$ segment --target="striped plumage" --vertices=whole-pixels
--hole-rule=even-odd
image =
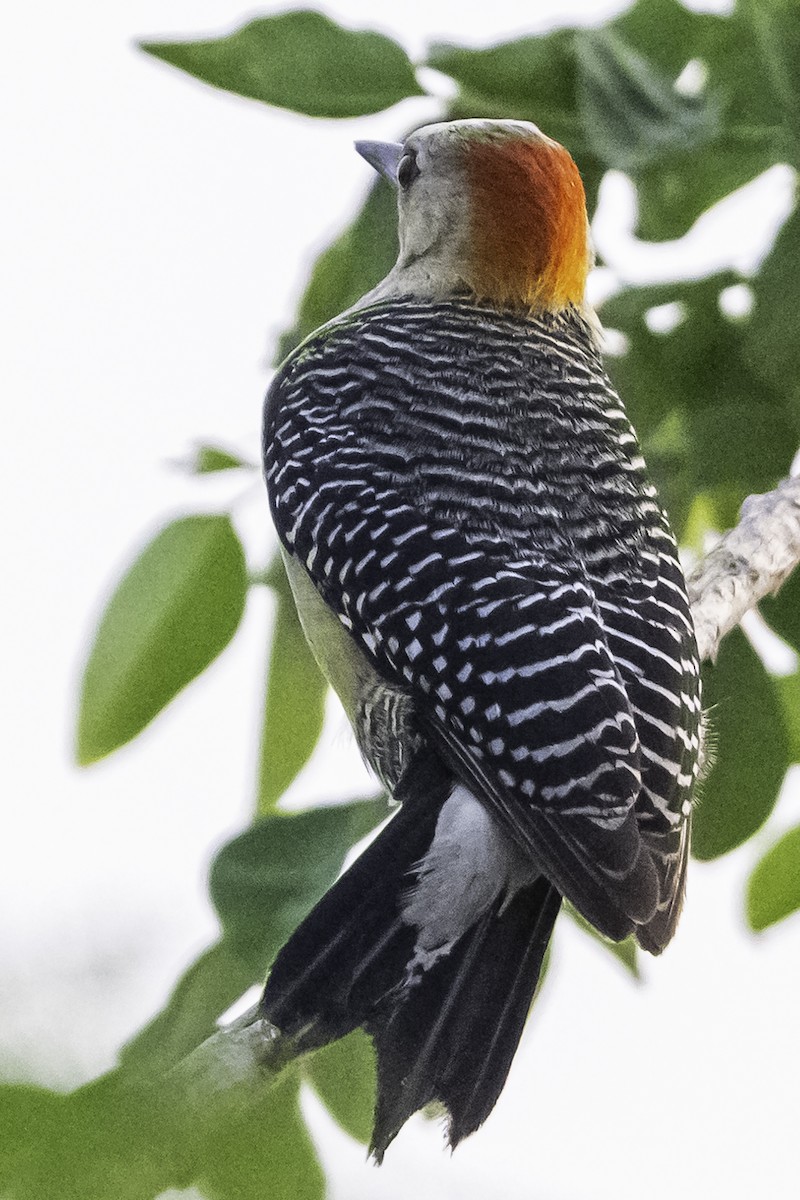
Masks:
[[[264,1015],[311,1048],[362,1024],[373,1034],[379,1056],[379,1095],[374,1148],[378,1156],[410,1113],[435,1098],[449,1109],[453,1143],[484,1120],[499,1094],[519,1037],[562,895],[613,940],[634,933],[643,947],[658,953],[672,936],[681,906],[700,733],[699,674],[693,630],[675,545],[628,420],[600,362],[592,326],[578,303],[524,311],[471,296],[380,295],[317,332],[285,363],[268,396],[263,449],[272,510],[309,641],[345,704],[364,755],[404,808],[301,927],[274,966],[263,1000]]]

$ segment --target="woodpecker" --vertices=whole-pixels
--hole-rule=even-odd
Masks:
[[[684,892],[693,793],[700,758],[701,708],[697,648],[677,549],[633,430],[601,363],[598,324],[584,297],[591,256],[583,185],[568,151],[527,121],[471,120],[428,125],[400,144],[356,143],[362,156],[397,187],[400,249],[396,265],[377,287],[311,336],[283,362],[265,404],[264,461],[270,505],[303,628],[314,655],[344,705],[362,754],[399,806],[377,837],[315,907],[275,959],[259,1011],[302,1053],[363,1027],[376,1045],[378,1085],[372,1152],[378,1160],[410,1115],[434,1101],[445,1108],[451,1146],[482,1124],[498,1098],[518,1044],[563,896],[609,940],[634,935],[640,946],[657,955],[674,935]]]

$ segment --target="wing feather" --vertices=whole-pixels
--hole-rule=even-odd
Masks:
[[[651,873],[632,814],[641,785],[638,737],[626,692],[610,653],[590,585],[578,566],[556,565],[536,555],[512,565],[475,547],[460,529],[431,518],[390,486],[376,486],[373,468],[354,442],[342,444],[336,463],[321,461],[299,477],[289,519],[278,494],[274,517],[285,543],[305,566],[315,586],[382,678],[411,692],[420,721],[448,751],[456,773],[473,787],[518,843],[584,914],[612,936],[622,936],[655,909]]]

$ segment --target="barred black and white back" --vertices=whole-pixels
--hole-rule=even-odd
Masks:
[[[318,655],[346,704],[367,761],[406,803],[353,874],[344,877],[278,959],[265,992],[264,1013],[312,1046],[362,1023],[374,1035],[383,1072],[375,1142],[378,1154],[414,1108],[438,1098],[450,1109],[454,1141],[485,1119],[505,1079],[562,894],[604,934],[618,940],[633,932],[643,947],[658,953],[674,933],[683,895],[692,797],[700,750],[699,672],[693,630],[676,548],[624,410],[601,365],[592,331],[576,308],[527,316],[459,299],[436,302],[401,298],[358,309],[312,336],[285,364],[268,397],[264,447],[269,498],[296,592],[320,598],[354,656],[345,674],[359,678],[352,696],[333,652]],[[503,1051],[485,1049],[475,1020],[455,1016],[455,993],[468,1008],[494,1011]],[[315,652],[322,641],[309,603],[301,613]],[[449,1035],[434,1034],[436,1004],[444,1008]]]

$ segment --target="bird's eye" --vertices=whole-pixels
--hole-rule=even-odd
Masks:
[[[419,167],[417,163],[417,157],[414,152],[410,152],[403,155],[399,163],[397,170],[397,178],[399,186],[403,190],[407,190],[420,173]]]

